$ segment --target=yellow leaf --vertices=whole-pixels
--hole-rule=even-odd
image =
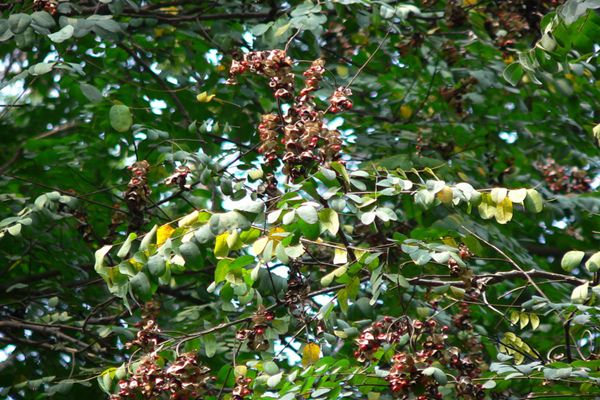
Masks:
[[[447,236],[442,238],[442,242],[447,245],[450,246],[454,247],[458,247],[458,244],[454,238],[450,236]]]
[[[483,193],[481,197],[481,202],[478,206],[478,210],[480,215],[483,219],[491,219],[496,213],[496,208],[493,202],[489,193]]]
[[[512,55],[508,55],[503,57],[503,60],[505,64],[512,64],[514,61],[514,57]]]
[[[175,15],[179,14],[179,9],[175,6],[172,6],[168,7],[163,7],[158,9],[161,11],[161,12],[173,15]]]
[[[229,252],[229,247],[227,241],[228,236],[229,238],[229,234],[230,233],[226,232],[222,234],[217,236],[215,240],[214,255],[218,258],[226,258]]]
[[[523,188],[521,189],[511,190],[508,192],[508,196],[510,200],[514,203],[522,204],[525,199],[527,195],[527,190]]]
[[[441,202],[445,204],[449,204],[452,202],[453,198],[453,192],[451,188],[447,186],[444,186],[441,191],[439,191],[436,195],[436,196]]]
[[[338,65],[336,68],[337,75],[338,74],[341,78],[345,78],[349,73],[349,71],[347,67],[342,65]]]
[[[207,103],[211,101],[215,96],[214,94],[210,94],[210,95],[205,91],[196,96],[196,98],[198,102]]]
[[[529,316],[525,313],[521,313],[519,318],[520,324],[520,328],[522,329],[527,326],[527,325],[529,322]]]
[[[156,234],[157,239],[156,243],[158,247],[159,247],[171,236],[175,229],[170,226],[169,224],[166,224],[159,227]]]
[[[137,271],[141,271],[144,265],[143,263],[139,261],[132,257],[133,258],[128,259],[128,261]]]
[[[346,250],[341,248],[336,247],[334,252],[334,256],[333,263],[337,265],[344,264],[348,263],[348,255]]]
[[[530,314],[529,317],[530,322],[533,330],[537,329],[540,323],[540,319],[538,315],[536,314]]]
[[[464,181],[464,182],[468,182],[470,180],[469,176],[464,173],[465,172],[460,171],[458,172],[457,173],[458,177]]]
[[[302,365],[305,367],[312,365],[317,362],[320,358],[320,348],[318,344],[314,343],[309,343],[304,346],[302,354]]]
[[[497,222],[501,224],[505,224],[511,220],[513,215],[513,205],[511,200],[507,196],[496,206],[496,210],[495,217]]]
[[[198,221],[199,212],[196,210],[191,213],[181,218],[178,223],[178,226],[181,227],[190,225]]]
[[[280,227],[275,227],[269,231],[269,236],[268,234],[269,239],[270,239],[278,243],[279,242],[286,236],[282,234],[286,231],[282,228]]]
[[[520,313],[516,311],[512,311],[510,315],[510,321],[513,325],[519,322],[520,317]]]
[[[408,105],[405,104],[400,107],[400,113],[402,118],[407,120],[408,119],[412,116],[413,112],[412,108]]]
[[[269,237],[263,237],[258,239],[253,243],[252,249],[253,248],[254,255],[258,256],[263,252],[269,240]]]

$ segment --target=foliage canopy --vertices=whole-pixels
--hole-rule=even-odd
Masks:
[[[3,76],[0,94],[0,266],[3,278],[0,293],[0,393],[10,399],[66,398],[155,399],[435,399],[439,398],[490,399],[600,397],[600,279],[600,198],[595,190],[599,183],[600,100],[597,39],[600,35],[600,2],[593,0],[425,0],[405,1],[338,0],[306,1],[27,0],[2,2],[0,26]]]

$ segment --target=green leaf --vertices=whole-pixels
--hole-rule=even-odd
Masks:
[[[106,275],[104,271],[105,270],[104,263],[104,259],[105,257],[113,246],[111,245],[106,245],[98,249],[95,253],[95,264],[94,268],[96,272],[100,274],[101,276],[105,276]]]
[[[17,13],[9,16],[8,21],[8,25],[10,30],[15,34],[19,34],[24,32],[28,28],[32,21],[32,19],[30,15],[22,13]]]
[[[154,225],[152,229],[147,233],[144,236],[140,244],[139,251],[143,251],[147,250],[150,245],[153,241],[153,240],[158,228],[158,225]]]
[[[544,376],[544,378],[551,380],[563,379],[566,378],[570,377],[573,369],[571,367],[567,367],[565,368],[544,368],[543,372]]]
[[[543,200],[541,195],[534,189],[527,189],[527,195],[525,199],[525,208],[529,211],[536,213],[540,213],[543,209]]]
[[[264,372],[271,376],[276,374],[279,373],[279,367],[272,361],[265,361],[267,362],[263,363],[263,368]]]
[[[301,244],[297,244],[299,245],[285,247],[285,252],[289,258],[298,258],[302,256],[304,254],[305,250],[303,245]]]
[[[110,110],[109,115],[110,123],[113,128],[117,131],[122,133],[129,130],[133,122],[131,113],[129,107],[122,105],[113,105]]]
[[[204,346],[204,350],[207,357],[212,358],[216,353],[217,347],[217,343],[216,336],[213,334],[207,334],[202,337],[202,341]]]
[[[339,221],[339,217],[336,211],[329,208],[325,208],[318,212],[321,225],[324,229],[328,231],[334,236],[338,234],[340,224]]]
[[[31,75],[36,76],[45,74],[51,71],[56,64],[57,63],[37,63],[39,64],[32,65],[28,70]]]
[[[80,82],[80,88],[85,97],[93,103],[98,103],[102,101],[103,100],[103,96],[101,92],[95,87],[91,85],[84,82]]]
[[[216,268],[215,269],[215,282],[218,283],[225,281],[225,279],[230,270],[231,260],[227,259],[221,259],[217,264]]]
[[[147,265],[149,273],[155,277],[159,277],[163,275],[166,269],[166,263],[162,255],[154,255],[148,259]]]
[[[31,15],[32,19],[32,24],[34,24],[47,29],[54,27],[56,23],[54,19],[50,14],[45,11],[36,11]]]
[[[307,223],[313,225],[311,224],[315,224],[319,221],[318,214],[316,208],[311,205],[304,205],[297,208],[296,212],[299,216],[301,218]]]
[[[135,233],[130,233],[121,247],[117,252],[117,256],[121,258],[125,258],[129,252],[132,242],[137,238],[137,234]]]
[[[74,32],[74,27],[71,25],[67,25],[63,27],[63,28],[56,32],[47,35],[49,39],[55,43],[61,43],[69,39],[73,36]]]
[[[600,252],[596,252],[586,261],[585,266],[587,270],[591,273],[599,272],[600,268]]]
[[[140,298],[144,300],[148,300],[152,296],[150,280],[149,280],[147,275],[144,272],[140,271],[130,279],[130,283],[133,290]]]
[[[570,251],[565,253],[561,261],[561,266],[565,271],[570,272],[575,268],[579,266],[585,254],[583,251]]]
[[[268,387],[271,388],[271,389],[276,387],[280,382],[282,378],[283,374],[283,372],[281,372],[277,374],[269,377],[266,382]]]
[[[589,282],[585,282],[585,283],[576,287],[573,291],[571,295],[571,300],[573,303],[582,304],[584,303],[588,296]]]
[[[423,369],[422,374],[428,376],[433,376],[433,377],[438,383],[442,385],[446,385],[448,381],[446,374],[440,369],[435,367],[428,367],[428,368]]]
[[[509,82],[512,86],[516,86],[519,82],[523,76],[523,69],[520,63],[516,62],[507,66],[503,72],[503,76],[505,80]]]
[[[12,236],[19,236],[21,232],[22,228],[22,224],[18,223],[9,227],[7,230]]]

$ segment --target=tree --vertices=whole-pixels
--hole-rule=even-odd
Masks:
[[[0,35],[3,58],[0,165],[0,256],[3,279],[0,292],[0,393],[10,399],[51,398],[170,399],[435,399],[600,398],[599,307],[600,228],[598,99],[597,42],[600,27],[597,2],[588,0],[416,1],[325,0],[284,2],[127,0],[38,0],[3,2]]]

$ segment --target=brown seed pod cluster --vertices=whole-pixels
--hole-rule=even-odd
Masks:
[[[261,144],[258,149],[259,153],[263,154],[267,164],[272,164],[277,159],[278,143],[279,134],[278,129],[281,122],[279,117],[275,114],[265,114],[261,116],[261,121],[258,127],[258,131]]]
[[[274,314],[270,311],[266,310],[264,306],[260,306],[256,313],[252,317],[253,325],[251,329],[241,329],[236,334],[236,339],[242,341],[246,341],[249,349],[256,351],[266,351],[269,347],[269,343],[265,335],[268,325],[274,318]]]
[[[157,325],[155,320],[149,318],[144,324],[142,328],[136,333],[136,338],[126,344],[126,348],[137,346],[146,351],[151,351],[156,347],[160,340],[160,330]]]
[[[466,115],[465,104],[464,106],[463,96],[471,91],[474,85],[478,83],[477,79],[473,77],[468,77],[462,79],[456,86],[452,87],[440,87],[440,93],[441,97],[452,107],[459,116],[462,116]]]
[[[125,200],[127,204],[130,216],[129,231],[136,231],[140,229],[143,224],[144,208],[149,198],[151,191],[147,182],[147,176],[150,166],[146,160],[142,160],[128,167],[132,176],[128,184],[127,189],[124,194]]]
[[[45,11],[51,15],[54,16],[57,12],[58,4],[58,0],[34,0],[32,7],[33,11]]]
[[[519,39],[528,36],[534,36],[539,37],[540,33],[540,23],[542,16],[548,13],[564,2],[564,0],[508,0],[500,2],[494,2],[486,4],[485,10],[487,15],[485,27],[499,49],[508,53],[508,47],[513,45]]]
[[[132,342],[127,343],[126,347],[139,346],[145,353],[134,372],[126,379],[120,380],[118,384],[118,393],[111,396],[111,400],[140,399],[161,399],[166,398],[174,400],[185,399],[194,399],[202,397],[208,391],[208,383],[213,379],[208,368],[202,365],[196,353],[182,353],[174,360],[167,364],[159,355],[160,329],[152,317],[157,312],[160,305],[154,302],[148,302],[143,308],[144,324]]]
[[[285,115],[281,112],[263,115],[258,130],[261,143],[258,151],[264,155],[267,165],[273,165],[279,158],[284,164],[283,172],[293,180],[305,176],[314,166],[339,160],[342,143],[339,131],[328,129],[323,120],[325,112],[318,109],[313,94],[318,89],[324,73],[324,60],[318,59],[312,62],[310,67],[303,73],[304,85],[298,94],[295,93],[294,75],[291,69],[292,62],[283,49],[267,51],[246,53],[241,61],[234,61],[230,69],[229,84],[235,83],[235,77],[244,72],[249,71],[269,78],[269,85],[273,91],[275,99],[291,100],[291,104]],[[333,92],[327,111],[336,112],[351,109],[352,103],[348,98],[351,94],[350,89],[342,87]]]
[[[455,389],[458,398],[471,400],[482,399],[484,395],[481,385],[475,384],[471,381],[480,375],[481,371],[477,366],[480,359],[473,359],[471,354],[466,354],[456,347],[448,347],[447,338],[448,326],[439,326],[437,322],[431,319],[426,321],[412,320],[406,317],[398,319],[388,317],[384,318],[365,329],[357,339],[358,349],[354,354],[361,363],[368,360],[375,361],[375,352],[384,345],[401,345],[406,341],[410,343],[392,357],[392,364],[386,379],[395,398],[424,400],[429,399],[441,399],[443,395],[439,392],[440,384],[435,374],[428,373],[427,369],[435,365],[445,369],[450,369],[457,378]]]
[[[288,98],[294,95],[294,81],[295,77],[292,68],[293,63],[290,57],[287,56],[285,50],[275,49],[276,50],[250,52],[243,55],[243,59],[233,61],[229,72],[230,76],[227,82],[229,84],[236,84],[235,77],[247,71],[269,78],[269,87],[273,90],[275,98]]]
[[[330,110],[331,112],[336,113],[340,111],[346,110],[350,110],[354,104],[347,98],[353,94],[350,89],[346,87],[338,87],[334,92],[330,100],[331,105]]]
[[[587,171],[574,167],[569,172],[566,167],[559,164],[552,158],[548,158],[543,162],[537,164],[537,169],[541,171],[550,190],[555,193],[561,193],[565,194],[572,193],[579,193],[590,192],[592,179],[587,175]]]
[[[328,45],[334,48],[337,48],[337,52],[347,56],[351,56],[355,50],[357,46],[352,44],[350,40],[350,35],[346,32],[346,28],[343,23],[340,23],[335,21],[331,21],[328,28],[323,35],[324,40],[328,43]]]
[[[174,185],[178,186],[180,190],[190,190],[192,185],[187,184],[187,178],[191,171],[189,167],[181,165],[177,167],[174,173],[165,179],[165,184],[170,185]]]
[[[287,289],[284,296],[284,302],[293,316],[302,320],[307,317],[307,295],[310,290],[309,286],[303,277],[300,271],[301,263],[297,261],[290,261],[290,272],[287,283]]]
[[[467,10],[463,6],[461,0],[449,0],[446,2],[445,13],[445,19],[447,26],[451,28],[463,26],[467,21]]]
[[[362,331],[356,341],[358,348],[354,353],[356,359],[360,362],[364,362],[373,359],[375,352],[387,343],[397,343],[404,334],[408,332],[409,326],[406,320],[402,319],[399,320],[389,316],[385,316],[382,320],[376,322]]]
[[[232,400],[244,400],[248,396],[252,395],[252,391],[249,387],[253,379],[243,376],[239,376],[236,380],[236,384],[232,392]]]
[[[154,351],[143,358],[133,375],[126,380],[121,380],[118,385],[119,389],[118,393],[111,396],[111,400],[140,399],[160,399],[167,398],[172,400],[201,398],[207,392],[209,382],[214,379],[210,374],[210,369],[204,366],[199,361],[196,353],[183,353],[166,367],[160,367],[160,357]]]

